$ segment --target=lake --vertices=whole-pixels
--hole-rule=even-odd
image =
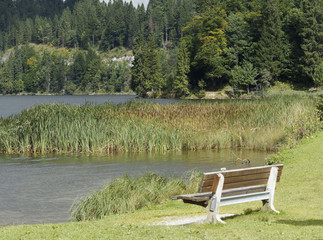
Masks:
[[[145,101],[156,102],[161,104],[177,102],[179,100],[171,99],[137,99],[135,95],[80,95],[64,95],[60,96],[56,95],[43,95],[39,96],[33,95],[29,95],[25,96],[0,96],[0,116],[5,118],[11,115],[19,113],[23,110],[31,107],[35,105],[44,104],[57,103],[61,103],[73,105],[81,105],[85,103],[100,104],[107,102],[117,104],[121,103],[125,103],[129,101]]]
[[[100,189],[107,183],[118,177],[128,174],[132,176],[142,174],[148,171],[152,171],[162,175],[181,176],[186,172],[191,170],[210,171],[216,171],[223,167],[228,169],[246,167],[237,160],[230,150],[215,151],[180,152],[156,153],[142,153],[107,155],[35,155],[37,156],[0,154],[0,225],[17,224],[24,224],[64,222],[70,220],[70,209],[73,203],[83,197],[88,195],[96,189]],[[250,166],[256,166],[263,165],[266,154],[262,152],[244,151],[234,151],[241,158],[247,158],[251,160]]]
[[[101,188],[106,184],[116,178],[127,174],[134,176],[150,171],[167,176],[182,176],[186,172],[194,170],[207,171],[216,171],[223,167],[228,169],[248,167],[235,159],[237,154],[241,159],[248,158],[251,162],[249,166],[256,166],[263,165],[267,153],[242,150],[233,152],[227,149],[219,151],[200,151],[156,153],[129,153],[109,155],[76,154],[42,155],[16,155],[0,154],[0,225],[66,222],[70,220],[70,209],[74,202],[79,200],[97,189]],[[20,113],[23,109],[30,107],[36,104],[53,103],[67,103],[73,105],[88,103],[101,104],[105,102],[122,103],[137,99],[131,95],[103,95],[101,96],[0,96],[0,117],[7,117],[11,115]],[[173,102],[177,100],[159,99],[157,100],[147,100],[157,102],[161,104]]]

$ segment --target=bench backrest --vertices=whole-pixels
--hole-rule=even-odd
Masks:
[[[277,182],[279,181],[282,172],[283,164],[279,164],[277,165],[273,165],[258,167],[239,169],[229,170],[214,172],[204,173],[203,176],[202,181],[200,185],[199,191],[200,193],[209,192],[215,192],[218,184],[219,178],[217,174],[221,173],[224,177],[224,181],[223,190],[246,187],[262,185],[268,184],[267,183],[272,166],[273,167],[278,167],[278,171]]]

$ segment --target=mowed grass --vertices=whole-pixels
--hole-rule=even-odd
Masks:
[[[20,114],[6,119],[0,119],[0,152],[7,153],[72,153],[85,152],[90,153],[138,152],[143,151],[152,152],[156,151],[213,149],[230,148],[239,148],[265,150],[274,150],[283,143],[292,143],[301,138],[310,135],[318,129],[321,124],[315,111],[316,98],[305,95],[279,95],[256,100],[235,100],[186,102],[162,105],[158,104],[133,102],[119,105],[107,104],[94,106],[89,104],[82,106],[74,106],[58,104],[37,106],[24,111]]]
[[[241,213],[243,214],[226,220],[227,224],[195,224],[183,226],[157,226],[152,224],[166,220],[172,217],[194,216],[204,214],[204,209],[200,207],[184,204],[180,201],[170,201],[161,205],[152,206],[130,213],[109,216],[101,220],[95,221],[75,222],[56,224],[9,226],[0,228],[0,239],[121,239],[323,239],[323,216],[322,201],[323,177],[322,173],[323,165],[323,131],[312,138],[304,139],[301,143],[292,149],[282,150],[274,158],[285,164],[281,180],[277,186],[275,197],[275,206],[282,213],[278,214],[271,212],[259,212],[260,202],[249,203],[223,207],[220,209],[221,213]]]

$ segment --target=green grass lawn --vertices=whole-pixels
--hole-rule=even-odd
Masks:
[[[0,239],[264,239],[323,239],[323,173],[323,132],[311,138],[305,139],[302,143],[290,150],[283,150],[274,157],[285,164],[281,180],[277,185],[275,207],[282,213],[278,214],[271,212],[258,212],[262,203],[258,202],[222,207],[220,213],[241,213],[243,214],[226,220],[227,224],[195,224],[183,226],[156,226],[151,224],[162,221],[167,217],[176,217],[200,215],[205,213],[203,208],[182,203],[181,201],[170,201],[160,205],[148,207],[131,213],[110,216],[98,221],[82,222],[74,222],[58,224],[25,225],[0,227]]]

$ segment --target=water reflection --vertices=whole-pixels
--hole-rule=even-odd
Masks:
[[[15,224],[25,224],[69,221],[69,211],[73,202],[95,190],[101,188],[107,183],[118,177],[128,174],[133,176],[150,171],[163,175],[180,176],[190,170],[215,171],[223,167],[228,169],[246,167],[248,166],[237,160],[230,150],[216,151],[177,152],[159,153],[129,153],[110,155],[39,155],[35,156],[29,155],[0,155],[0,198],[0,225]],[[256,166],[263,165],[267,153],[242,150],[233,152],[242,159],[246,158],[250,159],[250,166]]]

